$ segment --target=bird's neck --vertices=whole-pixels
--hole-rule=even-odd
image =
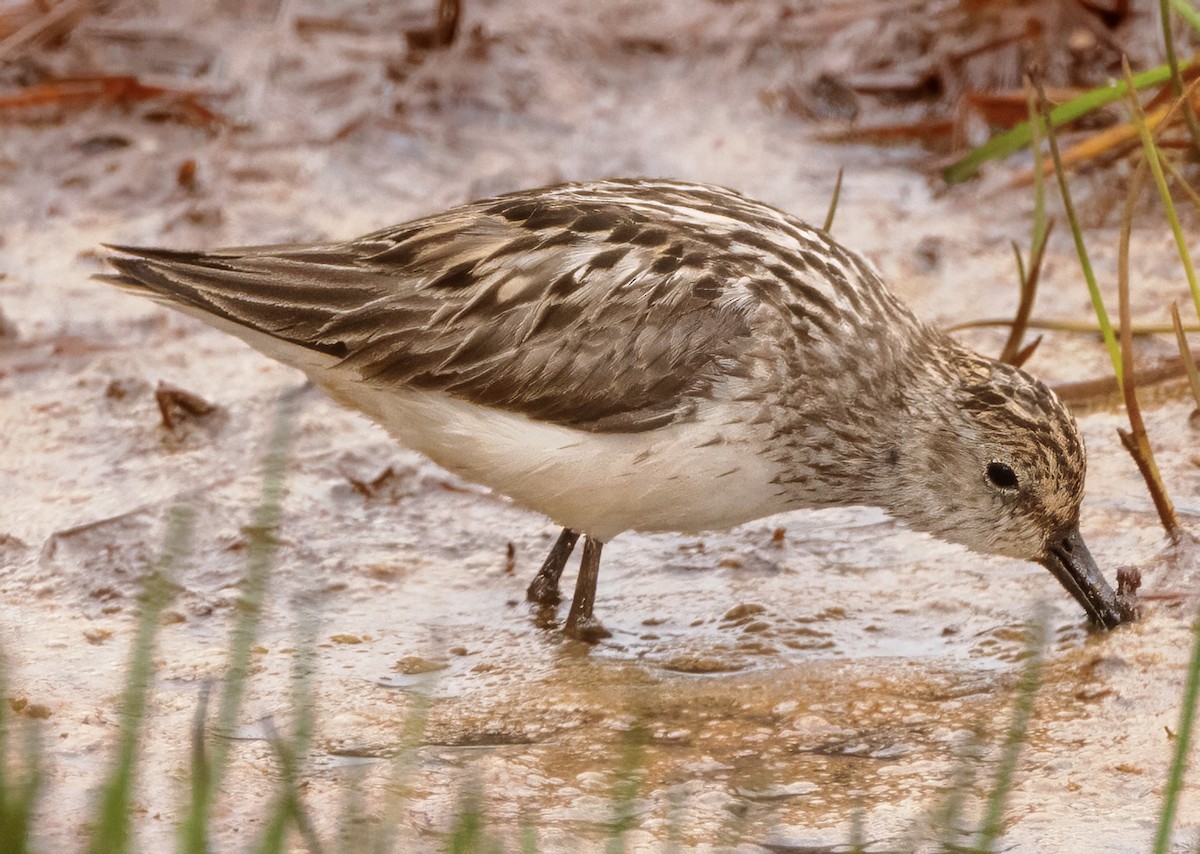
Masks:
[[[980,358],[939,334],[928,351],[914,362],[893,402],[886,407],[889,422],[875,425],[876,444],[856,474],[864,487],[855,497],[859,503],[880,507],[917,530],[930,530],[938,524],[937,514],[929,512],[939,503],[928,491],[940,489],[945,482],[932,474],[940,471],[949,476],[968,463],[961,458],[960,450],[970,445],[973,427],[956,402],[962,398],[965,379],[961,366]]]
[[[829,381],[845,388],[844,394],[822,396],[819,412],[808,405],[816,396],[796,405],[803,415],[796,423],[794,440],[785,443],[791,449],[784,454],[782,479],[791,491],[794,506],[863,505],[881,507],[893,515],[909,521],[914,488],[923,479],[915,477],[915,471],[929,464],[938,442],[933,429],[946,422],[953,395],[946,388],[962,382],[953,368],[953,356],[962,349],[943,334],[928,329],[911,350],[892,354],[888,364],[873,366],[876,370],[848,372]],[[877,376],[887,376],[886,381],[874,381]],[[846,387],[849,378],[856,382]]]

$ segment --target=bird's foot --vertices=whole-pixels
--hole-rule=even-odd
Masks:
[[[526,593],[527,600],[545,607],[551,607],[560,603],[559,582],[562,572],[579,536],[579,532],[569,528],[563,528],[558,538],[537,574],[528,587]]]
[[[591,644],[597,643],[602,640],[611,637],[612,633],[605,628],[599,620],[589,613],[588,615],[577,617],[573,615],[569,616],[563,630],[564,634],[569,638]]]
[[[539,574],[531,582],[527,587],[526,596],[528,601],[539,605],[549,607],[557,605],[561,600],[557,579],[551,579]]]

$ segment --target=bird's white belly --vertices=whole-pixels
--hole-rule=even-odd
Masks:
[[[336,359],[184,306],[183,310],[237,336],[264,353],[300,369],[337,400],[368,415],[406,445],[467,480],[483,485],[561,524],[606,541],[625,530],[693,532],[723,529],[792,508],[772,481],[779,471],[757,451],[768,443],[731,403],[707,405],[692,420],[638,433],[593,433],[533,420],[525,416],[470,403],[439,392],[374,386],[339,366]]]
[[[744,424],[727,424],[728,412],[716,406],[699,419],[639,433],[593,433],[536,421],[525,416],[476,405],[437,392],[379,388],[360,383],[338,383],[330,392],[373,417],[405,444],[467,480],[482,484],[559,523],[605,541],[626,530],[695,532],[722,529],[786,509],[772,480],[775,468],[754,450]],[[329,376],[317,377],[329,389]]]

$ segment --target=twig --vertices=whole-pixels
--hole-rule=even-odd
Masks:
[[[1114,376],[1107,375],[1088,379],[1057,384],[1052,387],[1058,397],[1065,403],[1075,406],[1079,406],[1121,394],[1121,387]],[[1143,388],[1149,385],[1173,380],[1185,376],[1186,370],[1181,357],[1170,357],[1159,363],[1137,369],[1136,378],[1136,385]]]
[[[1046,227],[1043,238],[1033,249],[1029,267],[1027,273],[1020,264],[1022,276],[1020,301],[1015,318],[1011,323],[1009,335],[999,357],[1000,361],[1019,367],[1022,362],[1017,361],[1019,355],[1026,349],[1021,346],[1025,333],[1029,326],[1029,322],[1035,298],[1049,233],[1053,225],[1051,221]],[[1014,245],[1019,262],[1021,255]]]
[[[24,44],[37,38],[44,33],[65,22],[72,16],[85,11],[89,0],[65,0],[41,16],[22,27],[0,42],[0,61],[6,61],[5,57]]]
[[[1026,323],[1027,328],[1069,333],[1092,334],[1100,333],[1101,329],[1097,324],[1089,322],[1039,318],[1030,318]],[[943,328],[947,333],[968,329],[1011,325],[1015,321],[1007,318],[987,318],[978,320],[960,322]],[[1171,334],[1175,327],[1165,324],[1131,324],[1132,335],[1139,336],[1161,334]],[[1200,332],[1200,325],[1183,326],[1185,332]]]
[[[1014,356],[1011,363],[1015,367],[1020,368],[1029,360],[1040,344],[1043,339],[1043,335],[1037,335],[1031,342],[1020,349]]]
[[[451,45],[457,36],[461,15],[461,0],[439,0],[437,7],[437,18],[433,27],[407,31],[405,35],[409,48],[416,50],[431,50],[445,48]]]
[[[1053,223],[1047,219],[1045,211],[1045,185],[1043,173],[1035,168],[1034,181],[1034,219],[1032,228],[1029,269],[1025,269],[1019,249],[1014,245],[1020,278],[1020,299],[1016,315],[1000,355],[1000,361],[1019,367],[1030,357],[1040,342],[1040,338],[1028,347],[1021,347],[1035,299],[1046,246]],[[1032,135],[1032,151],[1033,161],[1036,165],[1041,157],[1041,135],[1037,111],[1037,101],[1031,75],[1026,75],[1025,80],[1027,113]]]

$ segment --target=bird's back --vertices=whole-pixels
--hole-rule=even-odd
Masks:
[[[194,252],[119,247],[114,281],[222,326],[281,359],[311,370],[314,360],[349,370],[369,384],[444,392],[465,401],[591,432],[644,431],[687,417],[718,385],[753,371],[757,328],[782,323],[816,365],[872,324],[908,316],[859,257],[784,213],[724,189],[666,181],[633,180],[572,184],[488,199],[342,243],[256,247]],[[270,352],[271,339],[289,345]]]

